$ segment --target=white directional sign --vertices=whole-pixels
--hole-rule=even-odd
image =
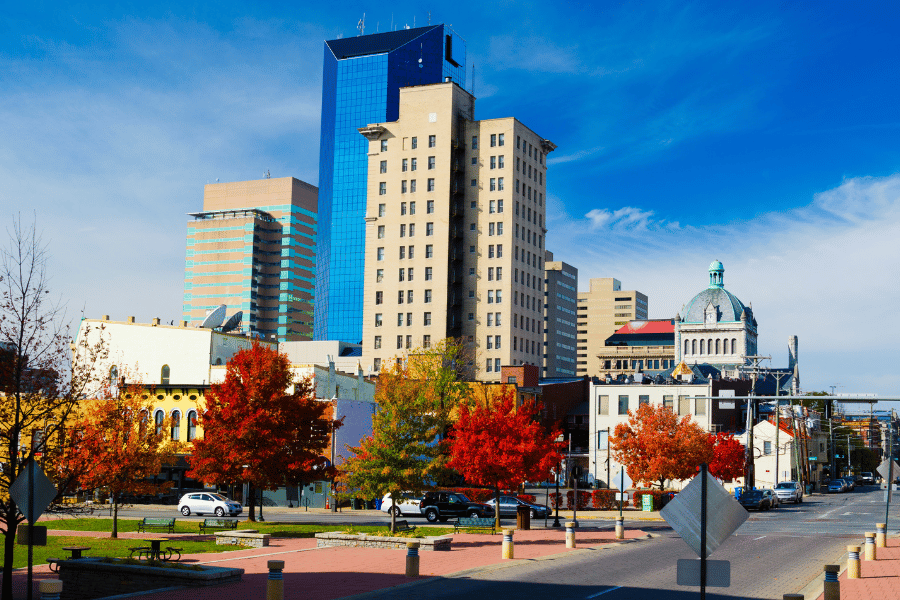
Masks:
[[[886,482],[891,483],[887,480],[889,480],[891,476],[890,469],[890,459],[885,459],[880,465],[877,469],[877,471],[882,477]],[[893,471],[893,477],[895,478],[900,477],[900,464],[899,466],[895,460],[892,467]]]
[[[716,479],[707,473],[707,512],[706,555],[708,556],[714,551],[736,530],[748,519],[749,514]],[[701,557],[701,509],[702,481],[699,474],[660,511],[660,515],[694,551],[697,555]]]
[[[14,482],[9,486],[9,494],[21,512],[31,524],[35,523],[56,496],[57,490],[53,483],[49,480],[37,464],[28,464],[20,473]],[[32,491],[34,495],[33,506],[33,512],[28,514],[29,496]],[[34,475],[34,482],[33,487],[29,486],[29,474],[33,469]]]

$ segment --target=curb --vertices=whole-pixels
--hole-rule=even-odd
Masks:
[[[475,574],[494,571],[521,565],[527,562],[538,562],[557,559],[568,556],[590,552],[651,539],[658,536],[648,533],[641,537],[584,548],[577,548],[573,551],[559,553],[531,559],[515,559],[502,563],[498,563],[476,567],[444,575],[440,575],[423,577],[417,580],[378,590],[341,597],[340,600],[360,600],[370,598],[376,598],[383,595],[429,583],[435,579],[441,578],[446,579],[467,577]]]

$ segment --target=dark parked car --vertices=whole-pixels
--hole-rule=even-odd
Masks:
[[[550,515],[550,510],[547,506],[530,503],[513,496],[500,496],[500,517],[516,517],[518,506],[524,506],[529,508],[530,518],[543,518]],[[495,499],[491,499],[485,503],[491,507],[491,515],[494,511]]]
[[[494,515],[493,507],[483,503],[471,501],[462,493],[434,491],[426,492],[420,504],[420,510],[429,522],[445,521],[450,518],[461,517],[477,517],[488,518]]]
[[[772,496],[765,494],[763,490],[751,490],[742,493],[739,501],[742,506],[746,509],[769,510],[772,506]]]

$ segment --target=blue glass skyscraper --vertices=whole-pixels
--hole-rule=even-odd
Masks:
[[[465,88],[466,58],[465,41],[445,25],[430,26],[328,41],[325,45],[319,181],[317,256],[314,307],[314,339],[359,342],[362,336],[366,191],[368,141],[357,130],[369,124],[394,121],[398,118],[399,90],[403,87],[442,82],[447,76]]]

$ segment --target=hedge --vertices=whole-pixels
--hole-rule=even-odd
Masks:
[[[590,502],[591,498],[590,492],[579,490],[578,495],[578,510],[583,510],[587,508]],[[567,499],[567,508],[571,510],[574,504],[574,490],[569,490],[566,495]]]
[[[664,497],[669,496],[672,492],[672,490],[636,490],[633,495],[633,507],[640,509],[642,506],[642,497],[645,495],[649,495],[653,496],[653,510],[659,510],[663,507]]]
[[[593,508],[600,510],[605,510],[618,509],[620,502],[616,499],[619,493],[618,490],[608,489],[596,489],[592,493]]]

